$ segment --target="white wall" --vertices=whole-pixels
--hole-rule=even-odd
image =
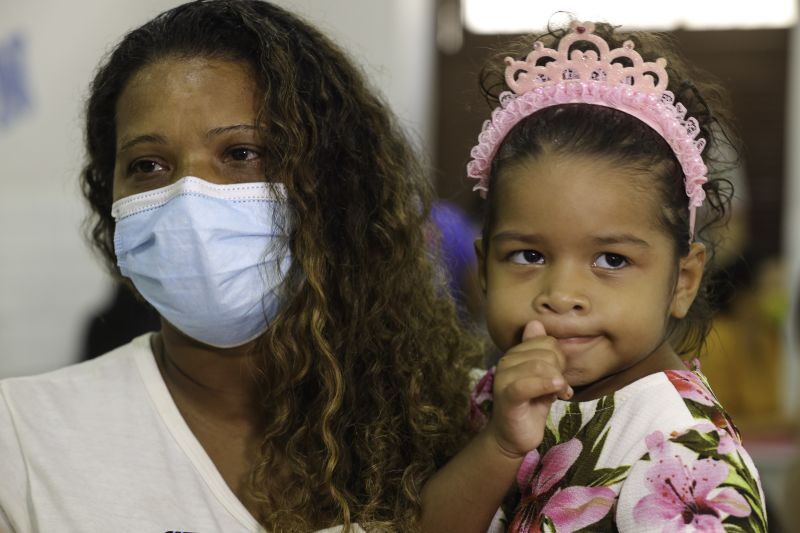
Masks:
[[[74,0],[66,3],[59,0],[0,0],[0,215],[0,377],[38,373],[76,361],[86,316],[102,304],[110,284],[98,261],[83,240],[80,228],[86,209],[77,185],[82,158],[82,106],[90,79],[99,60],[124,33],[159,12],[182,2],[174,0]],[[279,4],[305,16],[349,50],[421,145],[427,147],[430,136],[429,114],[433,40],[432,3],[428,0],[277,0]],[[10,44],[16,37],[23,44],[19,49]]]
[[[409,131],[427,146],[431,136],[430,110],[432,99],[432,72],[434,57],[434,2],[426,0],[277,0],[277,3],[305,17],[346,48],[353,58],[363,66],[368,76],[384,95]]]

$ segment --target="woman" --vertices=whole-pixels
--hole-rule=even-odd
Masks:
[[[160,312],[162,329],[95,360],[43,376],[0,381],[0,524],[17,531],[47,530],[208,531],[307,531],[357,523],[369,530],[413,531],[418,521],[421,485],[461,444],[466,436],[468,370],[480,349],[472,335],[461,330],[424,238],[431,189],[393,118],[341,51],[310,26],[279,8],[261,1],[213,0],[187,3],[164,13],[125,36],[98,71],[87,106],[87,160],[82,187],[94,213],[93,239],[112,270]]]

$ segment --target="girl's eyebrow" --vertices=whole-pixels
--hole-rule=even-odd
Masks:
[[[542,241],[542,237],[538,234],[532,233],[524,233],[510,230],[497,233],[491,237],[491,241],[495,242],[510,241],[515,241],[529,243],[538,243]]]
[[[589,239],[595,244],[602,245],[625,244],[629,244],[641,247],[650,247],[650,243],[643,239],[632,234],[626,233],[621,233],[619,234],[613,234],[598,236],[593,236]]]
[[[590,236],[588,240],[595,245],[604,245],[627,244],[643,247],[651,247],[649,242],[635,235],[628,233],[620,233],[614,234]],[[497,233],[491,237],[491,242],[507,242],[509,241],[536,244],[541,243],[544,239],[541,235],[534,233],[524,233],[510,230]]]

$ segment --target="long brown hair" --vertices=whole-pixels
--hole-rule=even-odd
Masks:
[[[270,531],[307,531],[316,527],[358,522],[369,530],[414,531],[420,508],[420,486],[467,439],[468,370],[480,357],[480,343],[458,321],[427,233],[431,187],[391,114],[340,50],[312,27],[281,9],[261,1],[212,0],[189,3],[166,12],[125,36],[100,68],[92,84],[87,109],[87,163],[82,174],[83,191],[93,210],[91,237],[116,274],[113,240],[114,222],[110,215],[115,154],[115,108],[119,95],[133,74],[163,57],[209,57],[247,62],[264,97],[260,115],[266,125],[267,180],[285,183],[292,229],[287,243],[294,262],[283,287],[283,308],[257,345],[261,361],[255,373],[260,385],[264,430],[259,456],[250,475],[249,497],[261,523]],[[282,471],[280,487],[272,475]]]

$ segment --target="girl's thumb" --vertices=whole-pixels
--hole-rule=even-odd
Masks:
[[[542,323],[536,320],[533,320],[527,323],[523,331],[522,337],[522,341],[530,340],[536,337],[546,336],[546,332],[544,327]]]

